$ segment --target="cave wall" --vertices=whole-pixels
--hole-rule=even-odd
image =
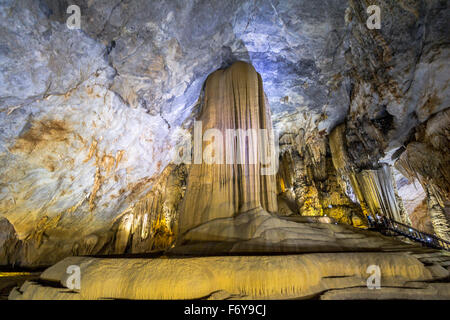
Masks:
[[[337,170],[343,173],[356,172],[352,189],[358,189],[359,182],[366,171],[366,176],[385,165],[403,167],[402,171],[403,177],[408,177],[411,184],[415,178],[420,181],[427,197],[427,216],[423,211],[423,206],[416,205],[409,215],[396,188],[402,176],[391,184],[399,207],[401,222],[409,224],[413,220],[415,226],[422,230],[431,231],[428,221],[437,226],[432,231],[444,239],[448,239],[448,217],[445,213],[448,209],[448,153],[444,150],[448,149],[448,75],[443,74],[449,69],[448,61],[449,53],[447,28],[448,24],[443,17],[449,14],[448,4],[444,1],[379,1],[384,26],[379,30],[370,30],[364,26],[366,1],[349,1],[349,7],[346,13],[346,21],[351,35],[344,41],[346,65],[343,75],[349,80],[349,108],[344,124],[335,129],[331,135],[338,134],[344,137],[336,143],[344,145],[339,151],[332,142],[331,147],[335,149],[332,153],[337,155]],[[372,211],[366,202],[371,202],[372,195],[367,195],[365,203],[361,203],[364,211]],[[409,156],[413,160],[408,164]],[[362,193],[358,198],[365,198]]]
[[[367,227],[367,221],[350,185],[344,182],[345,176],[337,171],[334,165],[328,137],[316,130],[306,130],[302,129],[296,133],[286,133],[280,139],[280,168],[278,174],[278,199],[286,208],[286,215],[317,216],[328,216],[338,222],[360,227]]]
[[[411,181],[418,180],[426,194],[427,205],[430,218],[435,233],[443,239],[450,240],[450,217],[448,213],[450,205],[450,176],[449,172],[450,164],[449,146],[450,136],[450,109],[446,109],[433,116],[426,122],[416,127],[413,134],[407,143],[404,144],[407,146],[399,150],[401,153],[395,163],[396,167]]]

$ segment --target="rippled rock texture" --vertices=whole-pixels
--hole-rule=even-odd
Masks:
[[[229,69],[217,71],[210,75],[205,84],[205,92],[200,115],[196,123],[201,124],[198,134],[194,133],[194,142],[202,146],[194,146],[194,161],[189,171],[186,193],[181,212],[179,227],[180,235],[200,225],[217,219],[232,218],[249,211],[257,210],[277,213],[275,176],[278,162],[273,137],[270,110],[265,100],[263,85],[260,76],[251,65],[241,62],[236,62]],[[207,237],[213,236],[207,233]]]
[[[75,257],[67,258],[43,272],[38,281],[28,281],[19,288],[14,289],[9,296],[10,299],[49,299],[68,300],[91,299],[282,299],[290,298],[353,299],[450,299],[450,284],[437,282],[448,277],[449,271],[440,265],[449,264],[449,258],[438,253],[336,253],[272,256],[249,256],[148,259],[103,259],[84,257]],[[379,266],[382,274],[381,289],[367,289],[367,268],[370,264]],[[71,290],[66,270],[69,265],[80,265],[82,277],[79,289]],[[441,262],[430,263],[433,259]]]

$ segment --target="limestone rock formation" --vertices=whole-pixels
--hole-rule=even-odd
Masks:
[[[305,216],[326,216],[331,217],[341,223],[358,226],[365,226],[366,222],[363,212],[349,188],[342,180],[345,176],[338,172],[332,162],[332,157],[328,138],[315,131],[301,130],[297,133],[284,134],[280,140],[281,153],[280,158],[280,168],[278,174],[278,183],[282,199],[284,198],[292,204],[291,215],[295,213]]]
[[[261,78],[252,66],[242,62],[237,62],[227,69],[217,71],[209,76],[206,82],[204,99],[198,122],[202,126],[198,133],[194,133],[194,163],[190,166],[185,196],[180,215],[179,231],[181,235],[193,228],[210,221],[226,218],[233,218],[241,213],[257,210],[271,212],[277,212],[275,177],[277,161],[274,146],[270,113],[269,109],[266,105],[263,87]]]
[[[444,266],[450,262],[449,257],[434,253],[325,253],[317,254],[270,256],[250,256],[146,259],[103,259],[84,257],[67,258],[44,272],[40,278],[46,282],[26,282],[21,288],[14,289],[10,295],[10,299],[55,299],[68,300],[91,299],[264,299],[308,298],[315,297],[326,299],[450,299],[450,285],[446,283],[435,283],[436,280],[444,279],[449,276],[449,272]],[[378,290],[370,290],[367,286],[367,268],[371,265],[378,265],[382,274],[382,288]],[[80,289],[70,290],[66,270],[69,265],[80,265],[82,275]],[[441,262],[430,264],[430,259],[440,259]]]
[[[184,196],[186,176],[186,169],[184,165],[169,165],[163,172],[158,180],[154,185],[151,191],[141,198],[133,207],[126,211],[117,219],[114,227],[115,237],[111,250],[113,254],[134,253],[141,253],[164,250],[169,248],[174,244],[177,228],[181,203]],[[104,250],[99,253],[105,254],[110,252]]]
[[[339,231],[328,226],[318,226],[314,232],[309,224],[304,225],[277,218],[276,186],[275,175],[277,163],[271,128],[270,110],[264,99],[264,92],[261,79],[252,66],[242,62],[237,62],[227,69],[214,72],[206,81],[201,111],[197,122],[202,125],[194,135],[194,163],[190,165],[187,181],[186,192],[180,214],[177,246],[169,252],[204,254],[235,252],[303,252],[313,250],[351,250],[352,246],[360,248],[370,246],[365,241],[346,243],[345,238],[340,238]],[[326,169],[333,169],[330,159],[326,161],[326,140],[322,139],[318,150],[314,148],[315,144],[302,144],[305,148],[296,160],[297,165],[304,159],[306,169],[304,173],[307,184],[305,189],[308,194],[312,190],[318,192],[314,183],[324,192],[322,184],[327,183],[339,187],[337,180],[331,180],[333,173]],[[307,195],[304,199],[299,213],[304,216],[321,216],[325,214],[322,205],[326,205],[326,212],[336,213],[334,206],[348,205],[350,211],[350,201],[342,191],[335,194],[331,191],[328,197],[320,197]],[[289,172],[296,172],[298,168],[283,168]],[[341,214],[340,220],[348,219],[347,214]],[[310,204],[311,200],[319,201],[316,205]],[[279,178],[288,181],[290,177]],[[297,188],[296,192],[301,192],[301,188]],[[351,218],[347,223],[352,224]]]
[[[343,186],[350,185],[358,200],[365,215],[371,215],[372,217],[383,216],[402,223],[410,224],[410,220],[404,207],[402,199],[399,197],[396,182],[391,167],[385,163],[380,163],[375,167],[371,169],[363,168],[359,168],[358,164],[351,160],[349,153],[348,140],[345,134],[347,129],[343,124],[334,129],[330,136],[330,147],[333,159],[333,164],[340,177],[340,181]]]
[[[383,215],[450,241],[449,101],[450,53],[448,29],[449,4],[441,0],[386,0],[378,2],[381,12],[381,29],[367,28],[369,1],[348,0],[294,1],[262,0],[74,1],[81,11],[80,29],[68,28],[68,0],[5,0],[0,2],[0,265],[30,267],[55,265],[36,282],[29,282],[11,294],[11,298],[206,298],[314,297],[327,298],[448,298],[448,261],[446,255],[368,231],[366,215]],[[68,262],[80,263],[89,283],[76,294],[57,285]],[[362,282],[367,263],[380,262],[389,284],[386,290],[366,292]],[[227,144],[226,129],[266,129],[268,148],[241,136]],[[173,257],[149,260],[107,260],[96,255],[160,254],[161,250]],[[295,256],[264,256],[177,258],[176,254],[248,254],[303,253]],[[228,164],[209,164],[220,158],[220,140],[234,151]],[[173,270],[173,281],[181,286],[170,296],[162,271]],[[263,157],[279,163],[279,171],[261,174]],[[183,265],[205,282],[198,284],[186,280]],[[99,283],[100,271],[112,277],[103,288]],[[192,152],[194,163],[181,163],[173,159],[187,157]],[[200,137],[201,165],[198,161],[197,133]],[[121,281],[135,281],[126,289]],[[279,157],[270,158],[279,145]],[[305,279],[304,273],[312,271],[313,278]],[[255,151],[256,164],[248,163]],[[125,272],[114,274],[120,266]]]
[[[429,215],[435,233],[444,239],[450,240],[450,216],[446,213],[446,209],[450,200],[450,177],[449,173],[450,161],[449,149],[450,134],[449,130],[450,120],[450,108],[440,112],[421,125],[416,127],[414,136],[410,140],[396,162],[396,166],[409,180],[413,181],[417,179],[425,190]]]

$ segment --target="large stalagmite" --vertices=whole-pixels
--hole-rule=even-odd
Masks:
[[[237,62],[225,70],[219,70],[210,75],[206,82],[202,109],[194,130],[194,163],[190,168],[186,195],[180,217],[179,230],[181,235],[193,228],[216,219],[237,217],[240,213],[251,212],[276,212],[277,208],[275,176],[275,152],[270,115],[263,89],[261,77],[250,64]]]

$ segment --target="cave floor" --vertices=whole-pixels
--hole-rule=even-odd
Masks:
[[[9,299],[55,299],[59,300],[100,299],[287,299],[329,299],[333,300],[348,299],[441,299],[450,300],[450,253],[424,248],[393,252],[362,252],[314,253],[275,255],[189,257],[162,256],[158,258],[116,258],[70,257],[63,260],[43,272],[39,277],[9,279],[8,289],[17,282],[18,287],[14,288],[9,295]],[[67,267],[77,265],[81,270],[81,285],[79,290],[67,289]],[[379,267],[381,277],[380,289],[369,289],[367,280],[371,275],[368,271],[369,266]]]
[[[373,231],[357,229],[349,226],[324,223],[298,223],[261,215],[246,220],[244,215],[237,219],[225,219],[217,220],[190,231],[185,243],[170,250],[164,255],[89,256],[69,257],[48,268],[36,279],[32,279],[13,289],[9,295],[10,299],[216,299],[445,299],[450,299],[450,252],[423,247],[419,244],[405,242],[395,237],[387,237]],[[73,266],[79,267],[80,289],[70,286],[74,279],[68,271]],[[377,270],[375,275],[380,281],[380,289],[371,289],[373,270]],[[216,236],[213,242],[211,234]],[[205,240],[206,233],[210,237]]]

